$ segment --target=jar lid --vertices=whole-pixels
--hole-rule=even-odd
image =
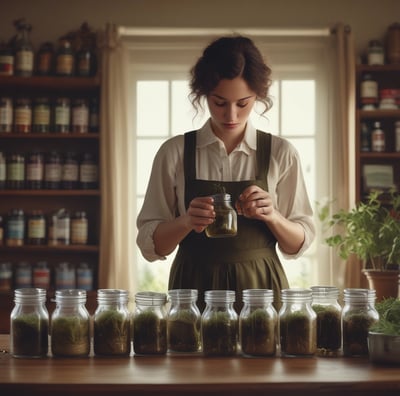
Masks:
[[[81,289],[65,289],[61,290],[56,290],[55,295],[55,299],[56,303],[64,303],[68,304],[85,303],[86,301],[87,295],[85,290]]]
[[[337,287],[333,286],[312,286],[311,288],[313,297],[320,297],[337,298],[339,295],[339,290]]]
[[[173,289],[168,291],[168,294],[172,302],[196,302],[198,297],[198,291],[195,289]]]
[[[236,298],[235,293],[235,291],[229,290],[210,290],[205,292],[205,302],[226,303],[230,303],[235,302]]]
[[[167,300],[167,297],[165,293],[147,291],[145,292],[139,292],[135,294],[135,302],[142,305],[153,306],[157,306],[165,304]]]
[[[273,302],[274,296],[273,290],[269,289],[245,289],[242,293],[242,298],[243,302],[249,302],[266,303]]]
[[[21,289],[16,289],[14,292],[14,301],[17,303],[30,303],[45,302],[46,300],[46,290],[41,288],[19,288]]]
[[[129,293],[127,290],[117,289],[99,289],[97,292],[97,300],[99,303],[116,302],[124,303],[128,302],[129,297]]]
[[[312,290],[307,288],[291,288],[289,289],[283,289],[281,292],[281,298],[283,302],[294,302],[298,301],[305,302],[310,301],[311,303],[312,297]]]
[[[376,298],[376,291],[373,289],[351,288],[346,288],[348,289],[344,289],[344,301],[347,302],[374,302]]]

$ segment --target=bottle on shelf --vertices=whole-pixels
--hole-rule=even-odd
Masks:
[[[11,97],[0,97],[0,132],[5,133],[11,133],[13,128],[13,101]]]
[[[17,34],[14,40],[15,62],[15,75],[20,76],[28,77],[32,76],[34,67],[34,51],[32,43],[30,37],[30,33],[33,27],[25,21],[26,20],[22,18],[14,21],[14,25],[17,30]]]
[[[50,42],[44,42],[40,47],[37,55],[36,74],[42,76],[47,76],[52,74],[54,65],[54,45]]]
[[[367,124],[364,121],[361,125],[361,151],[364,152],[369,152],[371,148],[371,140],[370,131]]]
[[[8,43],[1,41],[0,44],[0,76],[10,76],[14,75],[14,54],[12,49]]]
[[[378,84],[376,80],[372,76],[369,72],[363,75],[361,84],[360,89],[360,100],[363,110],[374,110],[378,103]]]
[[[368,65],[382,65],[385,63],[385,59],[384,48],[380,40],[375,39],[370,41],[369,42],[367,53],[367,59]]]
[[[378,121],[374,122],[374,127],[372,131],[371,136],[372,151],[375,152],[384,152],[385,150],[385,134],[381,127],[381,123]]]
[[[73,76],[74,72],[74,54],[71,41],[66,37],[62,37],[59,41],[57,54],[56,57],[56,68],[55,72],[57,76]]]

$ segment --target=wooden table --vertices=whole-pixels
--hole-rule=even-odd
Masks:
[[[105,358],[95,357],[71,359],[50,358],[40,359],[16,359],[3,351],[9,349],[9,335],[0,335],[0,382],[0,395],[53,395],[57,396],[70,395],[158,395],[189,396],[212,395],[228,396],[247,395],[317,395],[400,396],[400,367],[380,366],[373,365],[367,358],[322,358],[318,357],[306,358],[246,358],[241,356],[230,358],[206,358],[202,356],[178,356],[146,357],[132,356],[124,358]]]

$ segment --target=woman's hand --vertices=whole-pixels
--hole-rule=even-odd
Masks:
[[[215,218],[215,214],[212,197],[198,197],[193,199],[190,203],[186,216],[187,217],[186,221],[188,227],[196,232],[200,233],[210,224],[214,222]]]
[[[275,215],[275,211],[272,200],[270,194],[256,185],[253,185],[246,188],[240,195],[235,205],[237,211],[239,215],[242,215],[248,218],[256,219],[264,221],[271,221]]]

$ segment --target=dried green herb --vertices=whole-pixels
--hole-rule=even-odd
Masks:
[[[148,311],[143,311],[135,316],[133,322],[133,343],[135,354],[165,354],[167,351],[167,326],[165,318],[160,318],[157,314],[150,310]]]
[[[200,318],[192,310],[188,309],[186,310],[181,310],[174,315],[169,317],[167,322],[168,326],[167,333],[168,331],[168,343],[170,351],[181,352],[197,352],[201,346],[200,325],[201,327]]]
[[[379,314],[379,320],[371,326],[370,330],[374,332],[382,333],[388,335],[400,336],[400,300],[395,298],[388,298],[376,303],[375,307]]]
[[[368,333],[369,329],[376,320],[367,314],[369,313],[360,312],[356,313],[349,314],[343,318],[343,352],[344,356],[359,356],[368,355]]]
[[[97,355],[129,355],[130,351],[130,345],[131,341],[130,336],[130,320],[126,314],[122,313],[115,309],[112,309],[102,312],[95,317],[94,324],[94,353]]]
[[[210,317],[203,319],[202,324],[203,354],[207,356],[231,356],[236,354],[237,350],[237,320],[231,318],[230,314],[227,312],[220,311],[216,312],[212,312]]]

